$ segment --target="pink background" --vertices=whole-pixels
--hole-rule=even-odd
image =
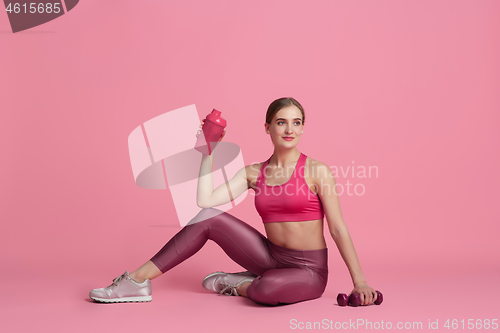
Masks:
[[[421,321],[426,331],[429,320],[438,321],[441,330],[446,319],[498,319],[499,242],[498,203],[499,174],[500,2],[496,1],[170,1],[86,1],[61,18],[13,35],[5,12],[0,13],[1,168],[1,243],[2,326],[6,331],[69,332],[107,331],[206,332],[289,332],[291,318],[304,322],[326,319],[340,322],[360,319],[395,323]],[[152,303],[96,304],[87,295],[91,289],[107,286],[126,270],[133,271],[150,258],[180,229],[169,190],[144,190],[134,183],[126,140],[132,130],[152,117],[195,103],[201,118],[217,107],[229,123],[224,141],[240,144],[246,164],[266,160],[272,153],[272,144],[263,127],[267,107],[273,99],[293,95],[306,109],[305,130],[297,149],[309,156],[334,167],[378,166],[378,177],[364,178],[338,175],[337,184],[363,184],[365,195],[340,195],[342,211],[369,285],[385,293],[383,305],[358,308],[341,308],[336,305],[336,294],[353,290],[349,273],[325,227],[330,267],[329,285],[321,299],[278,307],[261,307],[241,297],[217,297],[201,287],[204,275],[217,270],[241,271],[214,242],[209,242],[198,254],[153,281]],[[264,229],[251,196],[230,212],[264,233]]]

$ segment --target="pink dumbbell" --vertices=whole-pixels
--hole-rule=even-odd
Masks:
[[[359,306],[361,303],[361,299],[359,294],[354,292],[349,297],[345,294],[341,293],[338,294],[337,298],[337,302],[339,306],[345,306],[347,305],[355,307]],[[377,290],[376,289],[377,297],[377,298],[374,304],[379,305],[383,302],[383,297],[382,293]]]

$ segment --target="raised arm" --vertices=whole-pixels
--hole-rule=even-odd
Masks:
[[[248,185],[246,167],[239,170],[231,180],[221,185],[215,190],[213,188],[213,155],[202,155],[200,170],[198,178],[197,195],[197,205],[201,208],[209,208],[218,206],[232,201],[238,197],[248,189]],[[203,119],[198,132],[197,137],[200,133],[205,120]],[[223,131],[223,133],[218,141],[220,142],[225,135],[226,131]]]
[[[246,167],[244,167],[237,172],[232,179],[214,189],[213,188],[213,174],[212,176],[213,166],[212,155],[203,155],[198,179],[197,196],[197,205],[201,208],[209,208],[221,205],[232,201],[238,197],[248,189],[248,185]]]
[[[316,161],[315,164],[315,183],[318,188],[318,194],[322,202],[330,233],[349,271],[354,287],[352,292],[356,292],[360,294],[361,302],[362,305],[367,305],[374,302],[377,296],[375,290],[367,285],[366,280],[362,272],[361,268],[353,243],[346,225],[343,219],[340,207],[339,199],[336,190],[336,186],[335,179],[329,167],[322,162]]]

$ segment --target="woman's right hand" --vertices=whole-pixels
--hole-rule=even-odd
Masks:
[[[203,119],[201,125],[200,123],[199,130],[197,132],[196,137],[198,137],[201,132],[203,124],[204,124],[205,119]]]
[[[196,136],[198,139],[198,137],[202,130],[203,124],[204,126],[205,119],[203,119],[202,122],[199,127],[200,128],[197,132]],[[226,133],[226,131],[224,130],[221,135],[221,136],[218,141],[219,143],[222,140]]]
[[[221,135],[220,139],[217,141],[220,142],[222,140],[226,133],[226,131],[224,130]]]

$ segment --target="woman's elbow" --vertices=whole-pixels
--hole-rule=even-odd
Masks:
[[[203,209],[210,208],[213,206],[207,203],[209,202],[198,200],[197,201],[197,205],[198,207]]]
[[[330,233],[333,239],[336,240],[345,237],[350,237],[349,233],[346,227],[344,226],[340,226],[338,227],[334,227],[330,228]]]

